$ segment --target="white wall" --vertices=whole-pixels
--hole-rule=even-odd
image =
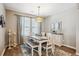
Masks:
[[[10,29],[14,32],[18,33],[17,32],[17,18],[15,14],[15,12],[8,10],[6,10],[6,21],[7,19],[6,24],[7,30]]]
[[[5,28],[3,28],[0,26],[0,55],[2,54],[3,50],[5,48]],[[4,17],[5,17],[5,10],[3,4],[0,4],[0,15],[4,15]],[[4,18],[5,19],[5,18]]]
[[[79,55],[79,19],[76,20],[76,54]],[[78,8],[78,12],[77,19],[79,17],[79,10]],[[78,7],[79,9],[79,4]]]
[[[64,44],[72,47],[76,48],[76,27],[75,23],[76,25],[76,20],[79,19],[78,15],[78,11],[76,7],[71,8],[69,9],[56,14],[48,17],[47,18],[44,23],[44,27],[45,26],[43,29],[47,32],[50,32],[51,28],[51,24],[56,21],[62,21],[62,31],[64,35]]]
[[[76,26],[76,54],[79,55],[79,18],[76,23],[77,23]]]

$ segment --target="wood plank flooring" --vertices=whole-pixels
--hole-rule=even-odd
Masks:
[[[59,49],[72,54],[74,57],[76,54],[76,50],[65,46],[61,46],[61,47],[56,46],[57,48],[58,49]]]
[[[7,47],[6,50],[4,54],[4,56],[23,56],[23,55],[20,45],[18,45],[18,46],[9,50]],[[76,50],[63,46],[60,47],[56,46],[56,49],[59,49],[64,51],[67,52],[71,53],[74,57],[75,56]],[[44,50],[43,53],[44,54],[45,54]],[[36,53],[35,53],[36,55],[38,54]]]
[[[13,46],[12,49],[10,49],[6,48],[4,55],[5,56],[22,56],[22,52],[20,46],[16,46],[15,49]]]

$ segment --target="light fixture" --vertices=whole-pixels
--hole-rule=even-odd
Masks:
[[[36,17],[36,21],[39,22],[43,22],[44,17],[40,16],[39,14],[40,10],[40,6],[38,6],[38,16]]]

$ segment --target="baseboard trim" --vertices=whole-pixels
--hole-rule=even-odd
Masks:
[[[77,51],[76,54],[77,55],[79,56],[79,53]]]
[[[1,55],[2,57],[4,55],[6,48],[4,48]]]
[[[5,51],[8,46],[6,45],[1,54],[1,56],[3,56],[5,52]]]
[[[63,44],[63,46],[65,46],[76,50],[76,48],[68,45]]]

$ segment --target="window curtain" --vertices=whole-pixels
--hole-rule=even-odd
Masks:
[[[23,40],[21,34],[22,26],[20,24],[21,20],[19,15],[17,15],[17,42],[18,44],[22,44],[23,42]]]
[[[41,27],[41,24],[37,22],[35,18],[23,16],[17,15],[17,42],[18,44],[22,44],[24,39],[23,38],[23,37],[27,37],[33,35],[40,34],[41,30],[40,25]]]

